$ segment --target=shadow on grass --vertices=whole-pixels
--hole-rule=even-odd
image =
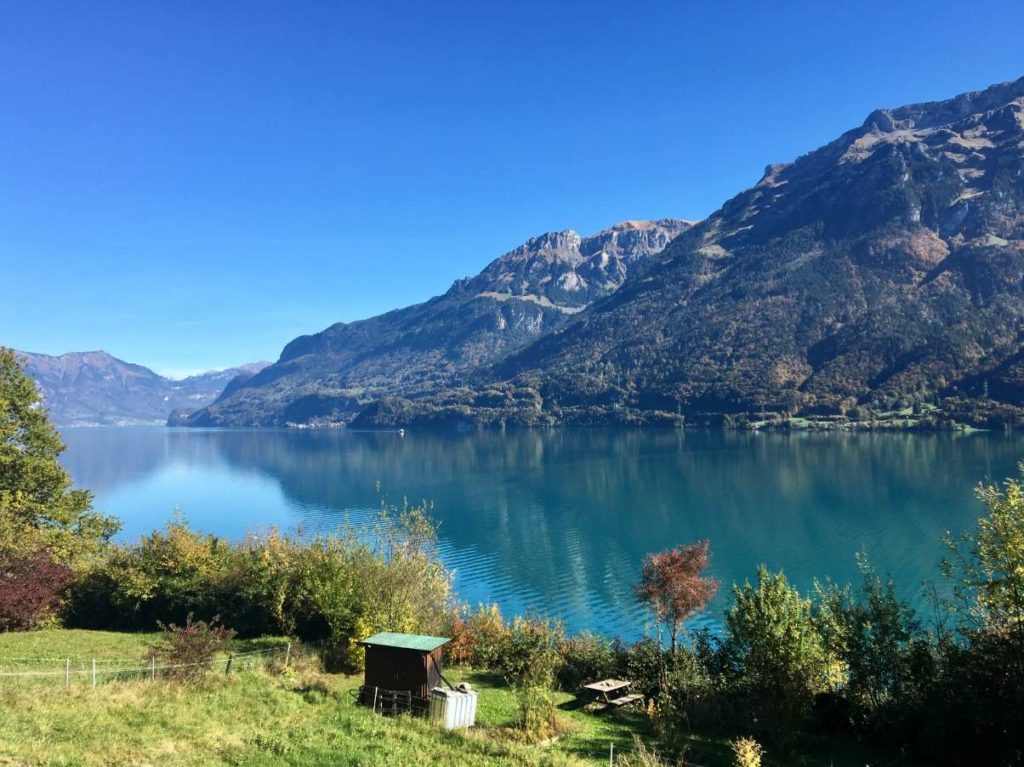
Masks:
[[[507,684],[504,677],[500,673],[488,671],[481,671],[467,667],[457,668],[455,669],[460,673],[456,674],[473,684],[480,687],[491,688],[506,688]]]
[[[582,701],[568,701],[559,706],[580,728],[562,742],[562,751],[577,757],[592,760],[607,758],[610,745],[614,743],[617,749],[632,747],[634,734],[647,741],[654,737],[650,721],[642,710],[632,710],[593,708]]]
[[[597,713],[597,709],[588,709],[587,706],[593,702],[586,700],[580,696],[576,696],[558,705],[557,708],[562,711],[569,712],[586,711],[589,713]]]
[[[280,649],[284,649],[289,643],[289,639],[285,637],[274,636],[239,639],[234,640],[232,646],[232,650],[237,653],[244,652],[250,652],[259,650]],[[298,642],[293,642],[293,647],[297,650],[301,646]]]

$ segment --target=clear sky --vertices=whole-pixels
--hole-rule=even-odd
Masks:
[[[873,108],[942,98],[1024,75],[1024,2],[1001,2],[583,2],[136,2],[0,2],[0,344],[43,353],[99,349],[172,375],[277,356],[294,336],[426,299],[534,234],[569,228],[588,234],[625,218],[702,217],[758,178],[767,163],[791,160],[859,124]]]

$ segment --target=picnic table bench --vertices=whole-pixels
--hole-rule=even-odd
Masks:
[[[638,702],[643,700],[643,695],[629,692],[632,682],[628,680],[607,679],[585,685],[583,689],[588,692],[598,701],[603,703],[609,708],[618,708]]]

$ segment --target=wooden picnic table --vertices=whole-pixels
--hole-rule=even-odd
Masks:
[[[628,680],[606,679],[585,685],[583,689],[593,694],[596,699],[611,708],[617,708],[643,700],[643,695],[629,693],[632,682]]]

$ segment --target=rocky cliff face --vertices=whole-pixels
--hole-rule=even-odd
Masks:
[[[657,411],[748,413],[769,410],[792,413],[838,412],[852,407],[885,408],[903,402],[953,402],[982,397],[1015,409],[1024,404],[1022,364],[1024,335],[1024,83],[1023,79],[945,101],[876,111],[860,127],[790,164],[769,166],[760,182],[674,241],[655,266],[542,339],[487,371],[479,380],[532,382],[546,401],[557,400],[560,420],[573,413],[616,419],[618,414]]]
[[[572,231],[545,234],[494,260],[477,276],[457,281],[446,293],[424,303],[358,322],[336,324],[320,333],[296,339],[286,346],[278,362],[188,420],[192,425],[260,425],[345,420],[371,401],[390,395],[434,390],[452,383],[464,370],[494,361],[558,327],[595,300],[617,291],[628,275],[693,224],[669,218],[659,221],[628,221],[584,238]]]
[[[943,101],[875,111],[858,127],[791,163],[768,166],[761,180],[698,225],[623,224],[587,239],[568,232],[539,237],[428,303],[294,341],[275,365],[201,414],[200,423],[275,423],[336,415],[365,405],[353,423],[362,426],[673,422],[682,415],[706,419],[760,420],[764,413],[831,416],[854,412],[861,418],[913,406],[981,426],[1024,425],[1024,78]]]
[[[163,424],[174,409],[196,409],[211,403],[235,377],[252,375],[268,363],[260,363],[197,375],[180,380],[167,379],[142,366],[124,362],[102,351],[94,351],[53,356],[23,352],[16,353],[24,360],[28,373],[35,379],[52,418],[58,426],[141,425]]]

